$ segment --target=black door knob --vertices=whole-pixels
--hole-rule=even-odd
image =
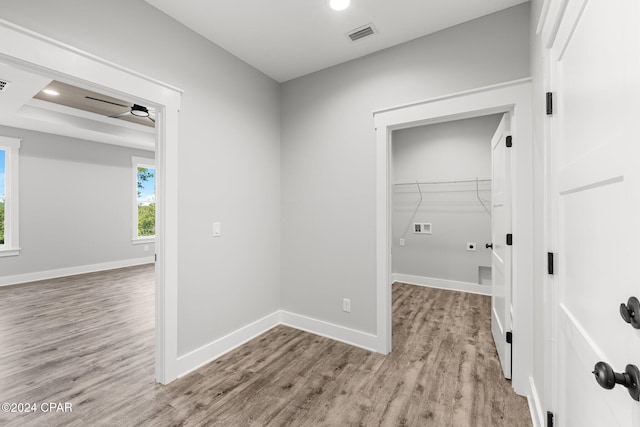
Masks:
[[[600,386],[606,389],[613,389],[617,383],[627,388],[629,393],[634,400],[640,401],[640,370],[634,365],[627,365],[624,373],[616,373],[608,363],[600,361],[594,367],[594,371],[592,372],[595,376],[596,380]]]
[[[486,246],[485,247],[488,249],[493,249],[493,245],[492,243],[488,243],[484,245]]]
[[[640,329],[640,302],[637,298],[632,296],[628,300],[627,304],[622,303],[620,306],[620,313],[625,322],[630,324],[636,329]]]

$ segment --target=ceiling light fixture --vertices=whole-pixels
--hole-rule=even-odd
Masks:
[[[135,116],[142,117],[149,117],[149,112],[147,108],[143,106],[136,104],[134,104],[131,108],[131,109],[130,113]]]
[[[43,92],[48,95],[54,96],[58,96],[61,94],[55,90],[51,89],[45,89],[41,92]]]
[[[329,0],[329,5],[333,10],[340,11],[344,10],[349,7],[350,3],[350,0]]]

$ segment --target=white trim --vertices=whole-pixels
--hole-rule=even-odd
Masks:
[[[148,264],[154,262],[154,257],[140,258],[116,261],[57,269],[7,276],[0,277],[0,287],[43,280],[96,272],[121,268]]]
[[[14,248],[12,249],[0,249],[0,258],[2,257],[6,257],[15,256],[19,255],[21,249],[19,248]]]
[[[419,103],[377,111],[374,115],[376,134],[376,249],[377,351],[385,354],[391,351],[391,223],[391,202],[390,163],[391,135],[393,130],[505,112],[513,113],[512,132],[515,141],[512,150],[513,219],[512,228],[514,237],[513,256],[513,291],[512,296],[513,318],[513,331],[518,337],[519,345],[514,348],[514,358],[517,362],[513,372],[512,385],[517,394],[529,395],[529,375],[532,369],[533,341],[533,283],[533,216],[532,184],[533,174],[531,158],[533,152],[532,131],[531,84],[530,78],[514,81],[433,99]]]
[[[281,324],[341,342],[375,352],[377,338],[375,335],[345,327],[324,321],[315,319],[286,311],[281,311]]]
[[[131,158],[132,166],[135,167],[139,165],[147,166],[155,168],[155,159],[153,158],[135,156],[131,156]]]
[[[144,237],[136,238],[132,239],[132,244],[134,245],[151,244],[155,243],[155,236],[150,236],[148,237]]]
[[[156,110],[156,152],[157,172],[156,251],[158,258],[156,265],[156,356],[156,379],[165,385],[177,377],[177,333],[178,233],[178,188],[178,116],[182,91],[172,86],[29,30],[0,19],[0,59],[7,63],[88,89],[97,90],[109,96],[139,99]]]
[[[488,285],[481,285],[476,283],[457,281],[443,279],[392,273],[392,283],[399,282],[414,285],[434,288],[451,290],[464,292],[482,295],[491,296],[492,292],[492,286]]]
[[[543,4],[540,13],[536,27],[536,31],[535,33],[536,35],[540,35],[542,33],[548,12],[549,12],[549,8],[551,1],[552,0],[543,0]]]
[[[12,33],[20,39],[29,40],[33,43],[39,45],[49,45],[56,50],[63,50],[65,56],[78,57],[88,60],[87,62],[93,63],[97,66],[102,65],[146,81],[153,85],[161,86],[169,90],[167,94],[171,92],[184,93],[182,89],[123,66],[87,52],[18,25],[4,19],[0,19],[0,27],[3,32],[7,30]],[[48,54],[46,60],[37,61],[33,64],[39,64],[39,62],[57,62],[54,56],[55,52]],[[11,49],[17,53],[19,46],[5,47],[3,45],[3,49]],[[22,55],[11,55],[18,58]]]
[[[182,377],[215,360],[227,353],[280,324],[280,315],[278,310],[250,324],[240,328],[228,334],[186,354],[178,358],[178,378]]]
[[[557,0],[553,1],[549,0],[546,8],[542,11],[538,25],[536,34],[540,34],[542,43],[545,48],[550,48],[554,43],[557,36],[562,17],[564,14],[570,0]]]
[[[453,99],[498,89],[502,89],[531,82],[531,78],[526,78],[515,80],[482,87],[445,95],[431,98],[424,100],[399,105],[376,110],[372,111],[374,116],[384,113],[386,113],[397,110],[403,110],[412,107],[420,106]]]
[[[536,387],[534,379],[531,375],[529,379],[531,393],[527,397],[529,409],[533,427],[544,427],[545,423],[544,412],[541,403],[539,399],[539,394]]]
[[[281,310],[278,310],[254,322],[213,341],[178,358],[179,378],[184,376],[215,360],[251,340],[279,325],[283,325],[358,347],[373,352],[377,338],[373,335],[319,320]]]

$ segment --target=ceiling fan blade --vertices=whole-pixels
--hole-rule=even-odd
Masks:
[[[109,116],[109,118],[119,118],[125,116],[131,115],[130,111],[126,111],[121,113]]]
[[[86,99],[89,99],[101,102],[110,104],[127,108],[131,108],[130,106],[117,103],[106,100],[101,99],[92,97],[90,96],[85,96]]]

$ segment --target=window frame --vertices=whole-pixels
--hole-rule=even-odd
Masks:
[[[0,149],[5,151],[5,176],[4,219],[4,243],[0,245],[0,257],[16,256],[20,254],[19,237],[19,188],[18,184],[19,176],[19,151],[21,144],[21,139],[13,138],[4,136],[0,136]]]
[[[155,243],[155,234],[152,236],[138,236],[138,203],[137,190],[138,178],[137,171],[139,167],[154,168],[157,178],[157,169],[155,163],[155,159],[151,158],[132,156],[131,159],[132,165],[133,187],[132,220],[132,244],[136,245],[139,244]],[[155,189],[154,191],[154,197],[156,194]]]

